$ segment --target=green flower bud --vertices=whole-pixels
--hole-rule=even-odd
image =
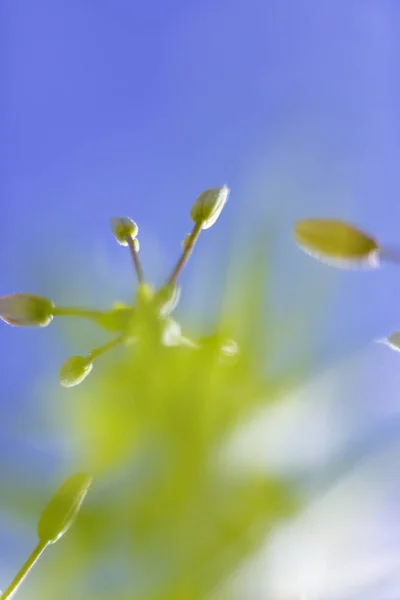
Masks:
[[[177,306],[180,300],[181,290],[179,286],[175,283],[169,283],[157,291],[154,300],[159,315],[163,317],[167,316],[173,312]]]
[[[133,246],[136,253],[139,253],[140,247],[139,239],[135,238],[133,240]]]
[[[0,318],[6,323],[14,326],[31,327],[44,327],[50,324],[53,319],[54,304],[49,299],[33,294],[28,294],[20,293],[1,297],[0,300]]]
[[[129,218],[125,217],[115,217],[111,219],[111,225],[112,231],[116,239],[120,245],[126,246],[128,245],[127,240],[129,237],[133,239],[137,236],[139,230],[137,225],[134,221]]]
[[[344,267],[358,267],[362,266],[373,267],[379,266],[379,246],[375,239],[350,224],[343,221],[331,219],[307,219],[295,223],[295,237],[298,244],[305,252],[318,259],[333,266]]]
[[[38,535],[41,542],[52,544],[62,537],[71,526],[75,520],[85,497],[92,482],[92,477],[83,473],[77,473],[64,482],[43,511],[38,524]]]
[[[230,191],[227,186],[223,186],[204,191],[196,200],[191,209],[191,217],[194,222],[202,225],[202,229],[208,229],[216,222],[227,200]]]
[[[86,378],[93,368],[93,364],[89,358],[80,356],[70,356],[62,365],[59,372],[59,377],[61,385],[68,388],[78,385]]]

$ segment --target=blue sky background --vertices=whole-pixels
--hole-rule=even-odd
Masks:
[[[202,243],[206,259],[196,254],[191,271],[201,265],[216,284],[220,274],[216,256],[232,229],[243,244],[251,244],[252,224],[263,218],[273,233],[277,245],[272,280],[281,309],[300,316],[313,346],[318,335],[318,355],[328,358],[400,328],[400,280],[394,266],[373,273],[347,273],[323,267],[298,251],[290,238],[294,220],[309,216],[335,216],[354,221],[384,241],[399,242],[400,180],[398,161],[400,146],[400,3],[396,0],[204,0],[88,1],[0,0],[0,186],[2,213],[0,221],[0,294],[22,291],[45,293],[57,301],[104,306],[116,298],[128,299],[131,287],[131,264],[109,234],[109,218],[115,214],[130,215],[140,224],[144,264],[157,280],[179,252],[179,243],[190,226],[188,214],[191,203],[204,188],[227,183],[233,191],[220,225],[205,234]],[[32,421],[40,422],[38,380],[54,377],[66,351],[48,331],[21,331],[3,326],[0,332],[1,373],[0,470],[1,477],[55,474],[63,460],[62,450],[26,440]],[[381,419],[398,415],[398,357],[380,346],[367,349],[353,386],[339,401],[352,437],[378,429]],[[212,299],[213,287],[206,277],[197,285],[198,297],[184,296],[184,306],[192,299],[201,313]],[[9,552],[13,530],[5,525],[0,558],[9,571],[13,559],[26,551],[22,545]],[[323,317],[315,318],[314,301],[331,297]],[[50,274],[65,282],[56,290]],[[390,435],[395,438],[400,428],[392,424]]]

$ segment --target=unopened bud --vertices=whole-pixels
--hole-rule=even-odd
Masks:
[[[44,327],[50,324],[53,318],[54,304],[48,299],[37,295],[21,293],[0,297],[0,318],[5,322],[13,326],[34,327]]]
[[[41,542],[52,544],[62,537],[71,526],[75,520],[85,497],[92,482],[92,477],[83,473],[78,473],[68,479],[59,489],[50,501],[42,513],[38,525],[38,535]]]
[[[115,217],[111,219],[111,228],[114,235],[119,244],[124,246],[128,246],[127,238],[136,238],[139,230],[137,225],[134,221],[129,218],[125,217]]]
[[[201,225],[204,230],[209,228],[216,222],[227,200],[230,191],[227,186],[223,186],[204,191],[196,200],[191,209],[191,217],[194,222]]]
[[[327,264],[344,268],[359,267],[379,267],[379,246],[375,239],[352,225],[342,221],[333,219],[307,219],[295,223],[295,237],[298,244],[305,252]]]
[[[133,245],[135,252],[137,252],[138,253],[140,249],[140,244],[138,239],[136,238],[134,238],[133,241]]]
[[[62,365],[59,372],[59,377],[61,385],[68,388],[80,384],[90,373],[93,367],[93,363],[87,357],[77,356],[70,356]]]

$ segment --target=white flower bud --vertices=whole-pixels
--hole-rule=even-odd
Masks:
[[[88,358],[80,356],[70,356],[62,365],[59,372],[59,376],[61,385],[68,388],[80,384],[90,373],[93,367],[93,363]]]
[[[230,191],[227,186],[223,186],[204,191],[196,200],[191,209],[191,217],[194,222],[202,225],[202,229],[208,229],[216,222],[228,198]]]
[[[114,235],[117,241],[121,245],[126,246],[128,245],[127,238],[135,239],[137,235],[139,230],[137,225],[134,221],[129,218],[125,217],[115,217],[111,219],[111,228]]]
[[[33,294],[28,294],[20,293],[1,297],[0,300],[0,318],[8,324],[16,326],[29,327],[44,327],[50,324],[53,319],[54,304],[49,299]]]

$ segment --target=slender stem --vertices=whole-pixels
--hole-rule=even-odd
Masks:
[[[96,359],[100,356],[119,345],[124,340],[124,336],[122,335],[113,340],[101,346],[95,348],[89,353],[89,357],[91,361],[95,360]]]
[[[46,548],[49,542],[39,542],[38,544],[14,579],[8,587],[3,593],[0,597],[0,600],[5,600],[11,598],[12,596],[17,590],[30,571],[36,563]]]
[[[135,246],[134,239],[130,236],[129,235],[126,239],[127,242],[131,253],[134,264],[135,269],[139,283],[139,284],[143,283],[144,279],[143,269],[142,269],[138,253]]]
[[[69,307],[59,307],[55,306],[53,310],[53,316],[70,316],[87,318],[96,319],[104,313],[98,310],[83,309],[79,308]]]
[[[191,254],[202,229],[202,224],[203,223],[199,222],[194,225],[194,227],[186,243],[181,256],[176,265],[168,280],[167,285],[176,283],[178,277],[182,271],[189,258]]]

